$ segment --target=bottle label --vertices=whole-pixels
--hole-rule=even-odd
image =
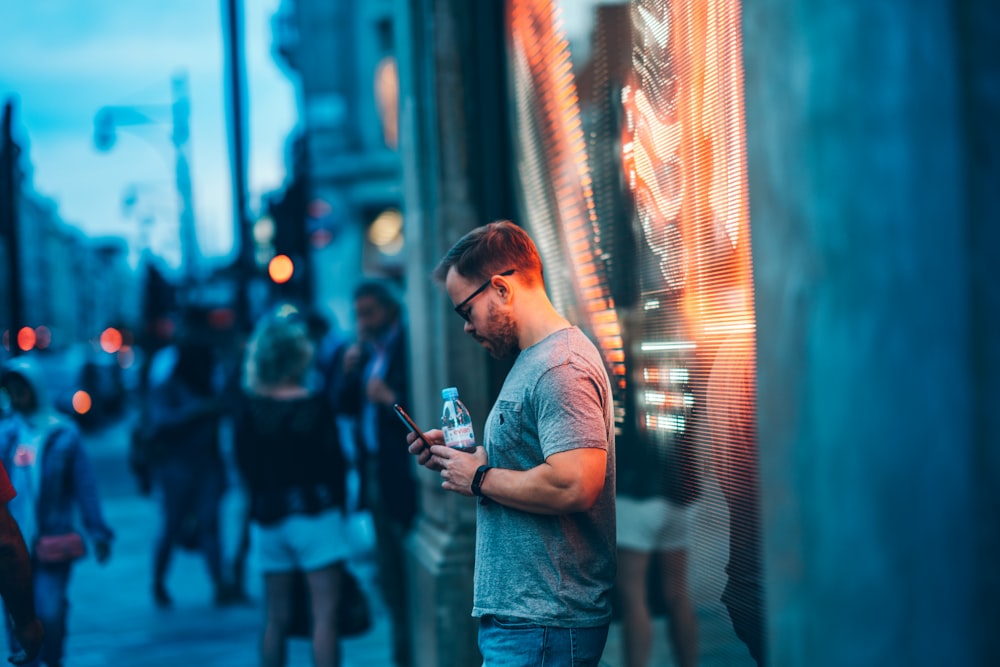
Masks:
[[[459,425],[457,426],[443,429],[444,440],[447,446],[458,449],[474,449],[476,445],[472,425]]]

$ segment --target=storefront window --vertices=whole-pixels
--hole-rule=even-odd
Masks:
[[[622,619],[608,647],[615,665],[643,653],[641,606],[635,591],[648,591],[655,616],[653,654],[669,655],[680,664],[753,664],[765,660],[755,425],[754,321],[743,107],[740,3],[735,0],[644,0],[625,2],[570,0],[509,0],[507,10],[513,129],[522,222],[540,243],[553,302],[591,335],[601,349],[616,392],[620,569],[618,612]],[[660,592],[671,585],[683,594],[664,597]]]

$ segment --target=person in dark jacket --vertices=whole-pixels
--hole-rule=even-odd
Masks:
[[[223,573],[219,515],[221,502],[225,489],[225,466],[220,447],[220,423],[226,406],[216,391],[213,347],[192,337],[177,344],[175,363],[166,379],[149,386],[143,418],[144,436],[152,482],[161,504],[162,528],[154,551],[153,594],[155,603],[161,607],[171,607],[172,599],[166,586],[166,577],[173,552],[176,546],[195,547],[201,552],[213,583],[215,604],[222,605],[231,602],[229,589]]]
[[[252,550],[264,579],[266,616],[261,645],[261,666],[279,667],[285,664],[286,644],[293,612],[294,588],[297,570],[305,572],[311,605],[313,658],[316,667],[330,667],[341,664],[336,618],[341,569],[349,553],[348,530],[344,512],[346,461],[340,445],[336,421],[325,396],[308,382],[315,352],[303,319],[291,314],[267,316],[258,325],[248,345],[245,378],[246,397],[234,423],[234,439],[237,462],[246,485],[250,508]]]
[[[35,609],[46,631],[38,661],[27,664],[61,667],[67,630],[68,586],[74,561],[83,555],[84,546],[82,540],[63,556],[53,555],[40,548],[47,539],[78,538],[74,517],[79,513],[98,562],[105,563],[110,556],[113,533],[103,517],[95,477],[77,427],[65,416],[57,412],[50,401],[38,368],[30,357],[18,357],[5,363],[0,384],[10,397],[13,414],[0,423],[0,458],[18,492],[8,506],[22,533],[32,555]],[[19,647],[19,633],[7,619],[11,647]]]
[[[409,626],[407,612],[404,541],[417,510],[417,494],[414,468],[406,447],[407,430],[393,411],[394,402],[409,407],[407,336],[400,304],[386,284],[376,281],[366,281],[356,286],[353,297],[358,340],[343,353],[343,376],[340,381],[339,406],[342,412],[356,415],[358,451],[362,460],[362,505],[371,511],[375,527],[377,555],[382,593],[393,620],[394,659],[399,667],[410,665]]]

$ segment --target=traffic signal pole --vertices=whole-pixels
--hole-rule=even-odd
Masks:
[[[249,285],[255,267],[254,248],[247,208],[246,153],[244,121],[244,104],[242,34],[239,0],[223,0],[225,13],[225,51],[229,91],[229,112],[228,119],[232,181],[232,196],[236,230],[235,237],[237,245],[237,289],[235,306],[238,326],[246,332],[252,325],[251,305],[249,301]]]
[[[12,355],[18,355],[21,351],[17,339],[17,335],[23,325],[22,276],[18,211],[19,179],[18,160],[20,149],[13,139],[12,131],[13,117],[13,102],[8,100],[4,107],[2,126],[0,133],[0,210],[0,227],[7,244],[9,302],[8,323],[8,346]]]

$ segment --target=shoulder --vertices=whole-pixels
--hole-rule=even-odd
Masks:
[[[578,327],[571,327],[557,332],[545,341],[546,348],[542,350],[542,359],[539,365],[540,379],[546,377],[571,377],[584,375],[599,379],[607,376],[604,363],[599,351],[592,341]]]

